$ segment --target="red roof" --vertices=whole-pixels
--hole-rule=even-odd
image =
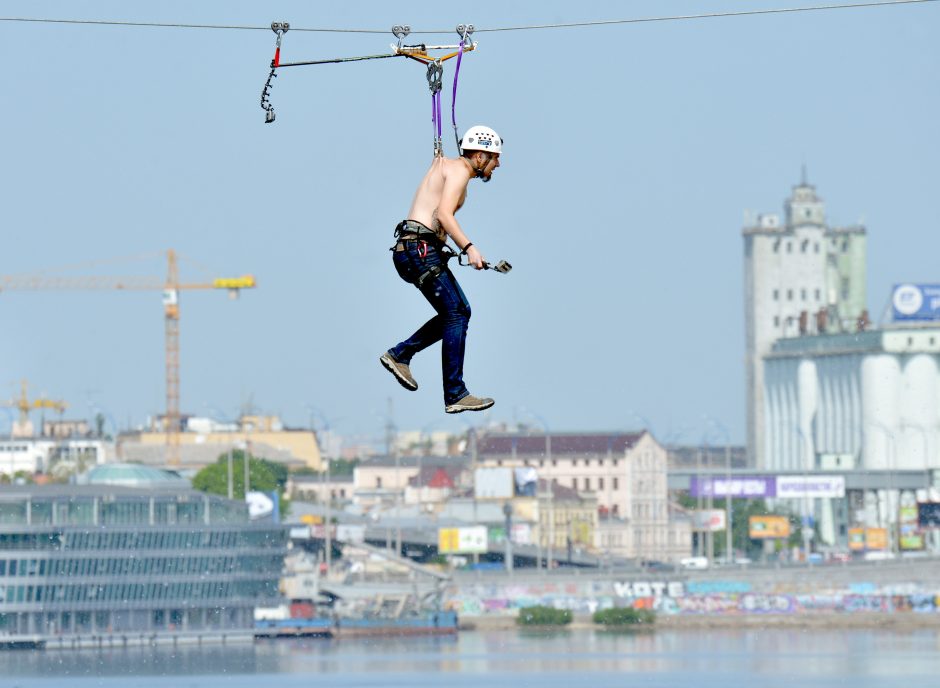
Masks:
[[[423,466],[419,474],[409,479],[409,484],[414,487],[447,488],[453,489],[456,483],[456,479],[462,469],[457,466],[446,467],[444,466]]]

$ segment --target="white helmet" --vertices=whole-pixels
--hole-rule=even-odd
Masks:
[[[474,150],[483,151],[497,154],[501,153],[502,143],[501,137],[492,129],[488,127],[480,125],[469,127],[460,143],[462,151]]]

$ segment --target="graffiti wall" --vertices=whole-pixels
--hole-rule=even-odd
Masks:
[[[771,586],[763,590],[754,589],[750,583],[730,580],[684,582],[669,580],[626,581],[597,580],[572,582],[478,583],[455,586],[449,589],[445,598],[446,607],[464,616],[514,615],[522,608],[541,605],[587,614],[613,607],[629,607],[652,610],[665,615],[859,613],[940,613],[940,583],[927,588],[915,583],[880,587],[869,583],[852,584],[842,589],[820,591],[798,590],[795,585]]]

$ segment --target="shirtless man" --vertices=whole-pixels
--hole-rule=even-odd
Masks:
[[[463,381],[463,368],[467,328],[471,312],[470,305],[450,269],[442,250],[449,237],[476,270],[486,267],[483,255],[464,233],[454,215],[465,202],[468,182],[476,176],[487,183],[499,164],[502,141],[496,132],[485,126],[475,126],[468,130],[461,142],[462,156],[454,159],[436,157],[417,190],[407,218],[395,228],[397,242],[393,249],[393,262],[400,277],[418,288],[437,313],[410,337],[390,349],[380,357],[380,361],[405,389],[413,391],[419,388],[409,368],[412,357],[435,342],[442,341],[442,365],[445,412],[482,411],[494,405],[494,399],[477,397],[469,393]]]

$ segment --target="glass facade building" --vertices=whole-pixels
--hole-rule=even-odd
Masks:
[[[56,485],[0,487],[0,644],[28,642],[43,643],[77,637],[133,638],[178,636],[199,638],[250,635],[254,622],[254,607],[278,604],[278,584],[288,543],[288,528],[276,523],[250,522],[246,504],[184,488],[141,489],[111,485]]]

